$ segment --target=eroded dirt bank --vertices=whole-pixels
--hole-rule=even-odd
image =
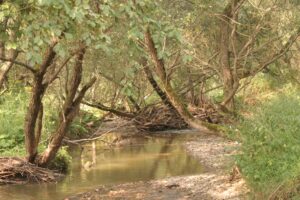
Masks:
[[[232,155],[236,154],[239,144],[236,142],[227,140],[216,136],[198,134],[194,137],[189,139],[184,143],[184,148],[186,148],[187,152],[197,158],[201,164],[207,167],[208,172],[198,175],[174,177],[158,180],[143,182],[139,182],[107,186],[98,186],[98,188],[91,191],[65,198],[71,200],[87,200],[110,199],[150,199],[161,199],[165,200],[188,199],[201,199],[205,200],[214,199],[218,200],[225,199],[246,199],[246,195],[248,191],[244,180],[234,173],[232,171],[234,163],[233,162]]]

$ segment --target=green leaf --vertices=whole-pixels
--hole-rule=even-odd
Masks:
[[[193,56],[189,55],[184,55],[182,59],[184,63],[185,64],[191,62],[193,60]]]

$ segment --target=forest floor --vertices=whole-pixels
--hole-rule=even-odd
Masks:
[[[240,176],[238,170],[234,167],[233,156],[238,153],[239,143],[222,138],[217,136],[201,134],[198,133],[196,138],[188,139],[184,142],[184,146],[187,152],[198,160],[201,165],[208,169],[207,172],[198,175],[186,176],[181,176],[149,181],[142,181],[138,182],[114,185],[97,186],[99,188],[64,199],[66,200],[89,200],[112,199],[132,199],[155,200],[159,199],[168,200],[181,200],[185,199],[200,200],[219,200],[224,199],[237,200],[246,199],[249,191],[244,181]]]

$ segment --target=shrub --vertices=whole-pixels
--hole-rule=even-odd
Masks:
[[[70,126],[68,132],[67,136],[73,139],[78,138],[86,137],[86,135],[93,133],[95,130],[100,124],[99,118],[94,115],[93,113],[84,111],[80,111],[79,115],[76,117]]]
[[[261,196],[258,198],[277,197],[287,198],[285,196],[298,195],[297,189],[300,185],[298,180],[300,176],[300,147],[299,143],[300,139],[300,95],[280,95],[268,103],[266,103],[258,109],[257,109],[255,114],[242,122],[240,130],[242,142],[242,154],[237,157],[237,162],[241,169],[242,173],[255,193]]]
[[[27,99],[28,99],[27,95],[25,91],[17,91],[13,90],[0,97],[0,155],[22,155],[25,153],[24,146],[24,135],[23,130]]]
[[[69,154],[66,146],[62,147],[61,147],[56,156],[54,160],[50,163],[49,168],[52,169],[57,170],[64,173],[68,171],[70,167],[72,161],[72,157]]]

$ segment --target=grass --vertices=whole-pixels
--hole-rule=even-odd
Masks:
[[[26,104],[28,97],[25,91],[20,92],[15,90],[13,90],[0,97],[0,155],[2,156],[25,155],[24,144],[24,138],[23,127],[26,109]]]
[[[300,191],[298,191],[300,184],[300,147],[299,143],[300,139],[300,95],[293,91],[292,94],[281,94],[268,102],[263,104],[255,109],[254,114],[249,116],[241,123],[239,128],[240,138],[242,142],[242,154],[237,157],[237,162],[245,178],[253,190],[256,199],[284,199],[293,197],[300,198]]]

